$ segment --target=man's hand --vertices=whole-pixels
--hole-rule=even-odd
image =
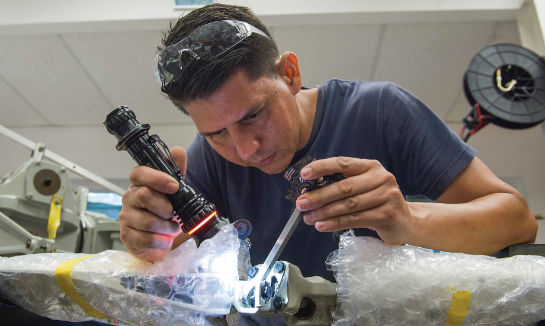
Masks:
[[[391,244],[400,244],[405,243],[409,225],[413,217],[393,175],[386,170],[378,161],[345,157],[335,157],[312,162],[302,169],[300,177],[309,180],[336,173],[342,173],[345,178],[328,186],[301,195],[297,200],[297,206],[300,210],[305,211],[304,220],[306,224],[314,225],[318,231],[334,231],[352,228],[369,228],[375,230],[384,241]]]
[[[304,218],[305,224],[314,225],[318,231],[333,231],[351,228],[369,228],[375,230],[387,244],[408,244],[440,250],[478,254],[492,254],[512,244],[534,241],[537,230],[537,224],[524,199],[516,190],[495,176],[477,156],[451,183],[439,198],[434,202],[406,202],[393,175],[387,172],[378,161],[341,157],[337,157],[314,161],[301,170],[301,176],[306,179],[315,179],[325,175],[341,173],[347,178],[337,182],[301,195],[297,200],[297,207],[305,213]]]
[[[178,224],[170,219],[173,217],[173,207],[164,194],[175,194],[179,187],[179,183],[172,176],[157,170],[143,166],[139,166],[130,171],[130,186],[123,196],[123,206],[119,215],[120,227],[120,238],[129,252],[136,257],[144,260],[153,261],[159,260],[171,249],[188,238],[181,230]],[[187,152],[180,147],[174,147],[171,151],[172,157],[185,175]]]

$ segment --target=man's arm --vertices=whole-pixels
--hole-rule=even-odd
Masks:
[[[514,188],[497,178],[480,159],[475,158],[455,179],[435,203],[408,203],[410,209],[415,218],[412,228],[413,239],[411,242],[417,245],[442,250],[456,251],[469,253],[492,254],[510,245],[518,243],[534,242],[537,230],[537,221],[529,210],[523,197]]]
[[[514,189],[497,178],[478,158],[474,158],[471,162],[455,179],[435,203],[410,203],[406,202],[393,175],[384,169],[378,161],[343,157],[336,157],[313,162],[300,172],[303,178],[309,179],[340,172],[347,178],[329,186],[301,195],[297,201],[298,207],[305,212],[304,221],[320,231],[332,231],[350,228],[373,228],[385,242],[391,244],[410,244],[440,250],[471,253],[492,254],[512,244],[534,241],[537,229],[537,223],[520,194]]]

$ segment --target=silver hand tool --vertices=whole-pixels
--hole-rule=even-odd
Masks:
[[[266,259],[255,278],[260,281],[264,280],[270,271],[272,267],[277,260],[301,219],[303,214],[298,208],[295,208],[293,212],[281,233]]]

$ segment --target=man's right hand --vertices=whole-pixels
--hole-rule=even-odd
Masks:
[[[150,261],[156,261],[163,257],[167,252],[189,238],[182,231],[178,223],[171,220],[173,216],[173,207],[164,194],[173,194],[177,192],[180,184],[173,177],[163,172],[144,166],[138,166],[130,172],[130,186],[123,196],[121,211],[119,215],[120,227],[120,238],[129,252],[138,258]],[[187,156],[185,149],[178,147],[172,147],[171,155],[185,176]]]

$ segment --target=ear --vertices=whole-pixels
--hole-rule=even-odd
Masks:
[[[290,52],[286,52],[277,60],[276,65],[277,73],[286,83],[292,90],[294,94],[298,92],[302,86],[302,79],[300,71],[298,65],[298,61],[297,57],[294,53]]]

